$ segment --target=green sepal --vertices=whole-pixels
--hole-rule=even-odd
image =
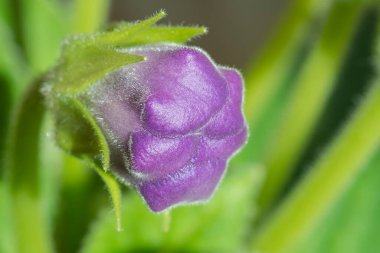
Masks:
[[[72,155],[82,158],[89,158],[96,166],[101,167],[106,171],[108,171],[110,166],[110,154],[107,141],[102,131],[92,116],[81,102],[76,98],[71,97],[61,98],[55,97],[52,99],[50,98],[52,105],[55,122],[55,139],[58,145],[64,150]]]
[[[147,44],[154,43],[172,42],[173,43],[184,43],[195,37],[200,36],[208,32],[206,27],[188,26],[166,26],[156,25],[157,22],[166,16],[165,12],[161,10],[161,11],[154,15],[152,17],[142,21],[134,23],[124,22],[112,25],[110,31],[97,34],[97,40],[103,44],[112,44],[113,46],[122,48]]]
[[[101,169],[101,167],[100,167],[95,164],[94,163],[92,167],[93,167],[101,178],[105,184],[110,195],[114,209],[115,218],[116,230],[116,231],[120,232],[123,230],[122,223],[122,194],[119,183],[118,182],[112,174]],[[89,162],[91,163],[92,161],[90,158]]]
[[[160,26],[154,25],[160,20],[167,15],[164,11],[160,11],[155,15],[143,21],[132,23],[120,23],[111,30],[94,34],[89,34],[77,35],[67,39],[63,46],[60,62],[52,73],[53,78],[52,82],[54,92],[62,94],[74,95],[82,92],[110,72],[125,65],[132,64],[144,60],[144,57],[136,55],[130,54],[122,50],[129,47],[149,44],[166,42],[177,43],[183,43],[194,37],[199,36],[207,32],[206,27],[180,27]]]
[[[53,106],[54,110],[58,110],[60,112],[55,114],[55,138],[58,145],[63,149],[72,155],[76,156],[85,161],[95,170],[104,182],[109,193],[114,207],[116,227],[118,231],[122,231],[121,218],[121,190],[119,184],[114,176],[110,172],[109,168],[110,164],[110,154],[107,141],[99,126],[80,100],[74,97],[66,97],[63,99],[57,97],[53,100],[55,104]]]
[[[203,27],[187,27],[177,26],[173,27],[169,26],[160,26],[156,25],[147,28],[142,32],[134,34],[123,43],[119,46],[135,46],[153,43],[171,42],[174,43],[184,43],[195,37],[200,36],[205,33],[207,33],[207,28]]]
[[[150,18],[135,23],[125,22],[121,23],[114,27],[111,31],[100,33],[95,35],[97,42],[106,45],[112,45],[115,47],[119,47],[127,44],[130,39],[134,34],[144,32],[144,28],[145,29],[155,24],[160,20],[166,16],[166,13],[162,10]]]
[[[53,82],[54,82],[54,91],[63,94],[77,94],[84,91],[97,81],[110,72],[125,65],[135,63],[144,60],[144,57],[121,52],[109,47],[96,45],[91,43],[81,41],[68,44],[64,49],[60,65],[57,67]]]

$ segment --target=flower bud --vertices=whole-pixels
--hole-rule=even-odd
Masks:
[[[122,52],[134,55],[143,56],[145,60],[118,68],[75,96],[86,109],[99,127],[109,148],[110,162],[110,169],[119,179],[137,189],[152,211],[158,212],[177,205],[207,201],[213,193],[224,174],[228,159],[246,142],[247,128],[242,113],[243,81],[239,71],[215,65],[208,55],[198,48],[168,43],[162,43],[124,49]],[[95,148],[91,145],[84,146],[81,151]],[[74,131],[72,129],[65,132],[70,135]],[[73,124],[74,120],[65,124]],[[65,125],[64,118],[61,124]],[[86,138],[81,142],[86,143]],[[77,129],[76,133],[82,131]]]

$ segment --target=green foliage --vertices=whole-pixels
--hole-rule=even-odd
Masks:
[[[324,154],[316,163],[295,190],[273,215],[270,221],[256,240],[254,246],[261,250],[272,252],[292,252],[294,246],[302,240],[302,236],[311,230],[322,219],[324,214],[344,192],[354,180],[363,167],[363,165],[373,156],[380,144],[380,112],[378,109],[380,106],[380,83],[377,79],[372,88],[370,89],[366,98],[358,108],[350,121],[344,128]],[[284,230],[288,231],[286,235],[282,234]],[[275,244],[271,243],[274,239],[277,243]]]
[[[0,177],[0,252],[10,253],[49,252],[115,253],[124,252],[254,252],[261,250],[270,253],[303,252],[318,253],[359,252],[374,253],[380,251],[378,244],[380,201],[377,191],[380,181],[380,117],[379,113],[380,89],[377,62],[379,9],[376,1],[343,0],[295,0],[265,51],[245,73],[247,85],[246,109],[251,131],[249,143],[242,153],[231,162],[229,171],[212,200],[205,205],[177,208],[171,211],[169,230],[165,231],[168,224],[167,216],[150,213],[137,194],[127,190],[123,198],[118,184],[109,172],[109,154],[106,140],[93,119],[78,99],[78,95],[111,71],[121,66],[145,60],[141,56],[128,54],[122,49],[134,46],[160,42],[183,43],[206,32],[204,27],[165,26],[156,24],[167,14],[162,11],[143,21],[116,24],[107,30],[93,33],[104,25],[109,4],[107,0],[73,0],[72,5],[50,0],[2,0],[0,4],[0,103],[0,163],[2,173]],[[46,138],[45,133],[40,134],[43,112],[39,83],[35,84],[19,103],[18,111],[12,108],[29,80],[52,66],[58,57],[60,42],[70,31],[83,33],[68,36],[63,45],[60,59],[52,71],[43,92],[51,92],[49,102],[54,100],[53,113],[60,109],[60,117],[53,118],[58,129],[54,135],[60,147],[92,165],[106,184],[114,205],[117,226],[122,232],[116,230],[114,217],[100,190],[106,188],[91,178],[84,165],[64,156],[65,168],[62,174],[54,175],[58,163],[51,156],[57,155],[44,144],[40,148],[41,137]],[[362,71],[367,79],[358,79],[358,71]],[[346,108],[343,117],[337,108]],[[363,17],[372,17],[368,23],[363,22]],[[359,70],[362,61],[366,67]],[[360,97],[360,103],[351,102]],[[41,166],[40,158],[46,162]]]
[[[276,135],[275,139],[271,140],[271,148],[263,157],[264,162],[268,167],[268,177],[263,187],[262,193],[259,198],[260,205],[265,209],[277,198],[278,192],[282,190],[283,185],[292,174],[293,169],[307,143],[316,123],[320,116],[338,78],[337,74],[342,65],[353,37],[361,20],[362,11],[366,7],[354,1],[349,2],[339,2],[333,6],[329,17],[313,49],[308,56],[294,83],[292,94],[290,94],[289,101],[285,106],[283,113],[284,117],[279,120],[277,128],[275,129]],[[334,36],[330,35],[334,30]]]

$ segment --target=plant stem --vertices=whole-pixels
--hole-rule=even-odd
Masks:
[[[253,249],[263,252],[273,253],[282,252],[292,252],[292,247],[296,246],[321,219],[329,208],[355,178],[380,145],[380,78],[376,82],[361,105],[356,111],[353,117],[326,152],[313,167],[309,175],[307,175],[285,202],[278,208],[269,221],[258,233],[252,245]]]
[[[276,133],[264,159],[264,164],[267,168],[268,174],[258,201],[262,212],[265,212],[277,198],[291,174],[295,164],[313,129],[313,128],[319,117],[333,88],[341,66],[357,27],[361,20],[362,15],[365,5],[359,1],[342,2],[338,1],[334,6],[324,29],[314,49],[304,65],[303,69],[294,86],[294,91],[289,98],[289,102],[283,112],[283,117],[278,125]]]
[[[49,235],[47,221],[43,214],[40,196],[39,181],[39,138],[44,112],[43,99],[40,93],[40,88],[41,80],[37,80],[29,89],[25,95],[18,108],[11,126],[11,131],[8,147],[9,152],[6,157],[10,197],[11,207],[10,213],[15,246],[17,253],[28,253],[32,252],[45,253],[53,252],[52,241]]]

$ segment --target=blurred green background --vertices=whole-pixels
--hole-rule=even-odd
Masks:
[[[380,253],[379,235],[380,231],[380,82],[378,70],[379,54],[379,0],[236,0],[153,1],[143,0],[0,0],[0,158],[1,166],[0,189],[0,253],[80,252],[84,253],[159,252],[197,252],[328,253]],[[165,9],[169,15],[161,24],[208,26],[210,33],[191,42],[205,49],[217,63],[241,69],[246,81],[245,110],[250,129],[249,144],[230,162],[228,173],[212,200],[205,205],[172,209],[169,230],[165,232],[166,217],[149,212],[137,194],[123,186],[123,232],[116,232],[112,205],[103,183],[93,170],[80,161],[63,153],[54,145],[49,114],[44,120],[39,133],[39,112],[33,106],[43,111],[40,100],[29,100],[25,88],[55,64],[58,58],[60,46],[64,37],[76,33],[93,32],[106,27],[107,22],[140,20],[161,9]]]

